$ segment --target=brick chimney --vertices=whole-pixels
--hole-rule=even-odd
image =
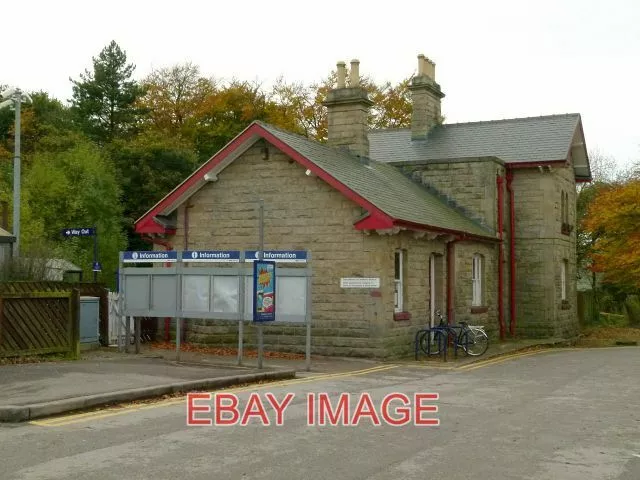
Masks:
[[[348,147],[354,154],[365,157],[369,156],[369,144],[367,134],[369,109],[373,102],[369,100],[367,92],[360,84],[359,67],[359,60],[352,60],[348,88],[346,84],[346,68],[344,62],[337,62],[337,87],[329,92],[323,104],[328,109],[328,144],[332,146],[341,146]]]
[[[418,57],[418,74],[413,79],[409,88],[411,92],[413,106],[411,126],[412,134],[412,139],[425,139],[428,133],[436,124],[440,123],[441,117],[441,99],[445,96],[440,87],[435,81],[435,63],[421,54]]]

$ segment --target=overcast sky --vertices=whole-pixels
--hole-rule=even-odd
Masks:
[[[436,61],[436,79],[446,95],[442,107],[447,123],[577,112],[582,114],[587,147],[614,157],[620,166],[640,159],[640,130],[637,116],[640,111],[640,0],[589,0],[381,1],[326,0],[317,2],[274,0],[215,1],[115,0],[104,1],[22,0],[3,6],[3,20],[0,32],[3,47],[0,82],[28,90],[44,90],[63,101],[71,97],[70,77],[77,78],[112,38],[125,50],[140,79],[154,68],[190,61],[200,66],[202,75],[271,82],[282,74],[288,81],[312,82],[324,78],[340,60],[360,59],[360,74],[372,76],[376,81],[398,81],[416,72],[417,54],[422,53]]]

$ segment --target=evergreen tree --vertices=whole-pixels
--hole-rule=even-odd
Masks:
[[[78,123],[83,131],[91,138],[101,143],[109,142],[115,138],[121,138],[130,134],[135,131],[140,117],[143,113],[136,105],[136,101],[143,93],[143,89],[132,77],[136,65],[127,62],[126,53],[113,41],[101,51],[97,58],[93,57],[93,71],[85,70],[85,73],[80,75],[80,80],[71,79],[73,86],[72,110]]]

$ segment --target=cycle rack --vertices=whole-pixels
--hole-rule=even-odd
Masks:
[[[419,356],[420,344],[420,335],[433,333],[440,332],[446,333],[447,334],[442,336],[447,339],[445,340],[441,350],[445,363],[447,360],[447,352],[449,340],[449,330],[447,327],[436,326],[429,328],[425,329],[421,329],[416,332],[414,350],[415,348],[415,360],[418,360]],[[430,343],[428,343],[427,355],[430,355]],[[457,355],[457,345],[456,347],[456,357]]]
[[[462,329],[459,334],[456,329],[462,328],[462,325],[449,325],[445,326],[436,326],[429,328],[417,330],[415,337],[415,360],[417,361],[419,357],[420,344],[420,335],[441,332],[445,334],[442,336],[445,340],[441,350],[445,363],[447,360],[447,352],[450,339],[450,333],[455,333],[454,344],[454,355],[457,359],[458,353],[458,347],[459,347],[458,338],[461,335]],[[430,343],[428,343],[427,355],[430,355]]]

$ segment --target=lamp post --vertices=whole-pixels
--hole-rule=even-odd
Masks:
[[[20,208],[21,202],[20,200],[21,168],[20,145],[21,131],[20,132],[21,122],[20,116],[21,110],[21,105],[24,100],[31,102],[31,99],[28,94],[24,94],[19,88],[13,88],[2,92],[1,97],[2,101],[0,104],[0,108],[7,106],[13,106],[15,113],[15,135],[14,148],[13,195],[13,234],[15,238],[15,242],[13,246],[13,256],[17,258],[19,256],[20,238]]]

